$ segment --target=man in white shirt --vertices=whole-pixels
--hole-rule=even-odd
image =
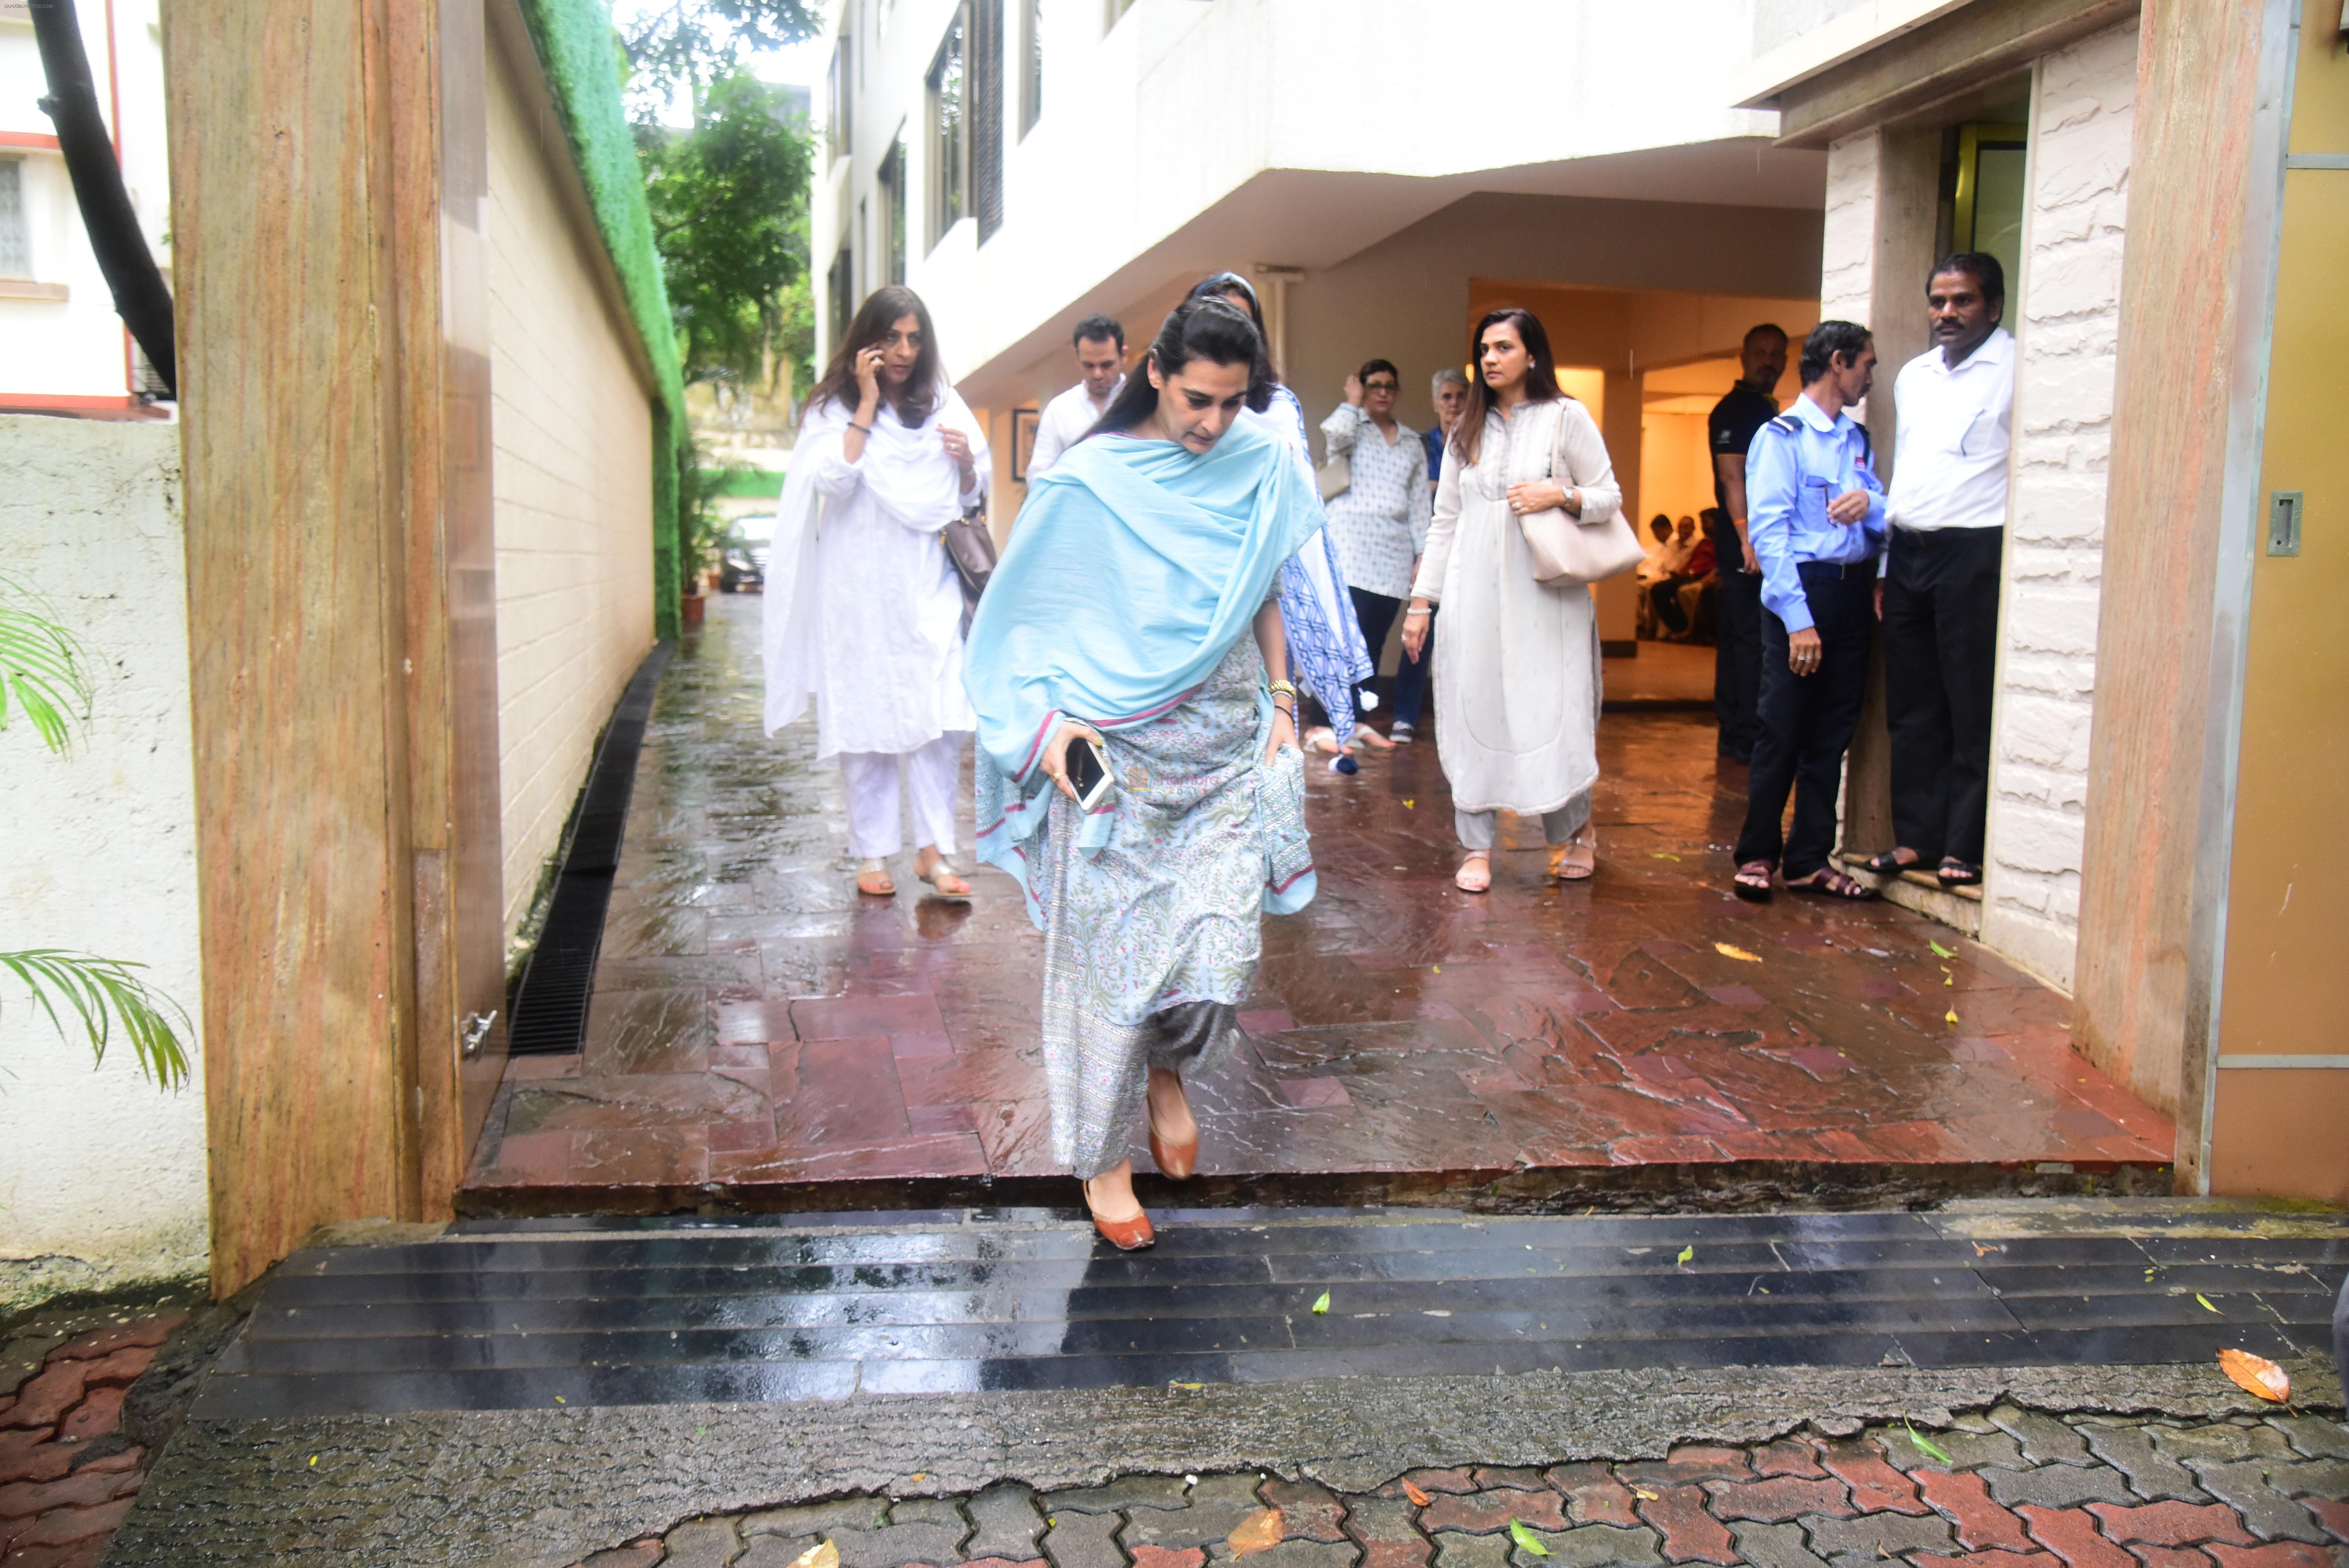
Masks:
[[[1930,866],[1945,889],[1982,882],[1998,611],[2007,498],[2014,363],[2014,339],[2000,325],[2004,302],[2003,267],[1990,254],[1960,252],[1936,263],[1927,287],[1933,347],[1901,368],[1895,385],[1899,429],[1885,556],[1876,589],[1883,649],[1896,848],[1871,860],[1870,868],[1889,876],[1909,867]]]
[[[1047,404],[1040,417],[1033,449],[1024,475],[1028,480],[1049,470],[1099,419],[1124,385],[1125,340],[1122,325],[1108,315],[1090,315],[1078,324],[1073,334],[1074,353],[1081,380]]]

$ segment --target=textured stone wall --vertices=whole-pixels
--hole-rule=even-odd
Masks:
[[[1829,146],[1822,242],[1820,319],[1840,319],[1868,323],[1874,284],[1878,175],[1882,133],[1869,129]]]
[[[2010,520],[1983,933],[1985,942],[2066,989],[2072,986],[2077,926],[2099,593],[2137,63],[2137,24],[2133,21],[2042,59],[2034,104],[2033,176],[2017,329],[2019,343]]]
[[[0,576],[37,596],[87,646],[94,691],[88,721],[64,757],[48,753],[16,710],[0,736],[0,949],[64,948],[145,964],[150,983],[179,1003],[191,1019],[185,1043],[196,1066],[201,1008],[184,550],[175,426],[0,416]],[[167,1092],[140,1078],[119,1036],[98,1070],[82,1036],[61,1039],[12,978],[0,978],[0,1314],[57,1294],[202,1275],[207,1262],[206,1141],[201,1082]]]
[[[500,57],[492,51],[489,106],[493,476],[505,930],[511,937],[523,915],[585,774],[594,743],[619,693],[653,641],[652,405],[624,349],[626,326],[612,314],[591,262],[595,235],[580,230],[546,160],[563,149],[542,147]]]

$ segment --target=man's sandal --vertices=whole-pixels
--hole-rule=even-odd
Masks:
[[[1945,890],[1964,886],[1979,885],[1982,880],[1982,872],[1980,866],[1951,857],[1944,857],[1935,873],[1940,885]]]
[[[1739,900],[1754,903],[1769,903],[1773,897],[1773,863],[1765,861],[1758,861],[1742,865],[1737,869],[1731,890]]]
[[[1786,883],[1790,891],[1819,897],[1849,902],[1863,902],[1879,898],[1878,892],[1852,878],[1830,869],[1824,869],[1813,876]]]
[[[1866,870],[1882,876],[1896,877],[1906,872],[1921,868],[1921,857],[1903,861],[1899,858],[1899,848],[1875,855],[1865,862]]]
[[[894,897],[895,889],[885,861],[875,858],[860,861],[856,882],[859,893],[867,896],[885,898]]]
[[[972,895],[972,886],[942,857],[926,872],[917,872],[917,878],[932,887],[935,896],[947,900],[968,901]]]
[[[1480,893],[1487,892],[1491,884],[1490,857],[1485,851],[1469,853],[1454,875],[1454,886],[1464,892]]]

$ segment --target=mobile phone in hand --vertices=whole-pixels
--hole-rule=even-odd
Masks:
[[[1105,759],[1097,745],[1088,737],[1079,736],[1072,738],[1066,754],[1067,777],[1081,809],[1089,812],[1096,809],[1108,796],[1112,785]]]

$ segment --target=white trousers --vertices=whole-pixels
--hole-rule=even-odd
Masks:
[[[1591,819],[1592,793],[1587,790],[1556,810],[1539,816],[1548,845],[1565,845]],[[1463,847],[1469,851],[1490,851],[1495,846],[1497,811],[1469,812],[1454,810],[1455,830]]]
[[[841,753],[838,758],[845,785],[852,855],[859,860],[889,857],[904,848],[898,768],[902,760],[909,785],[917,845],[936,846],[943,855],[957,852],[955,813],[959,758],[969,732],[949,732],[908,753]]]

